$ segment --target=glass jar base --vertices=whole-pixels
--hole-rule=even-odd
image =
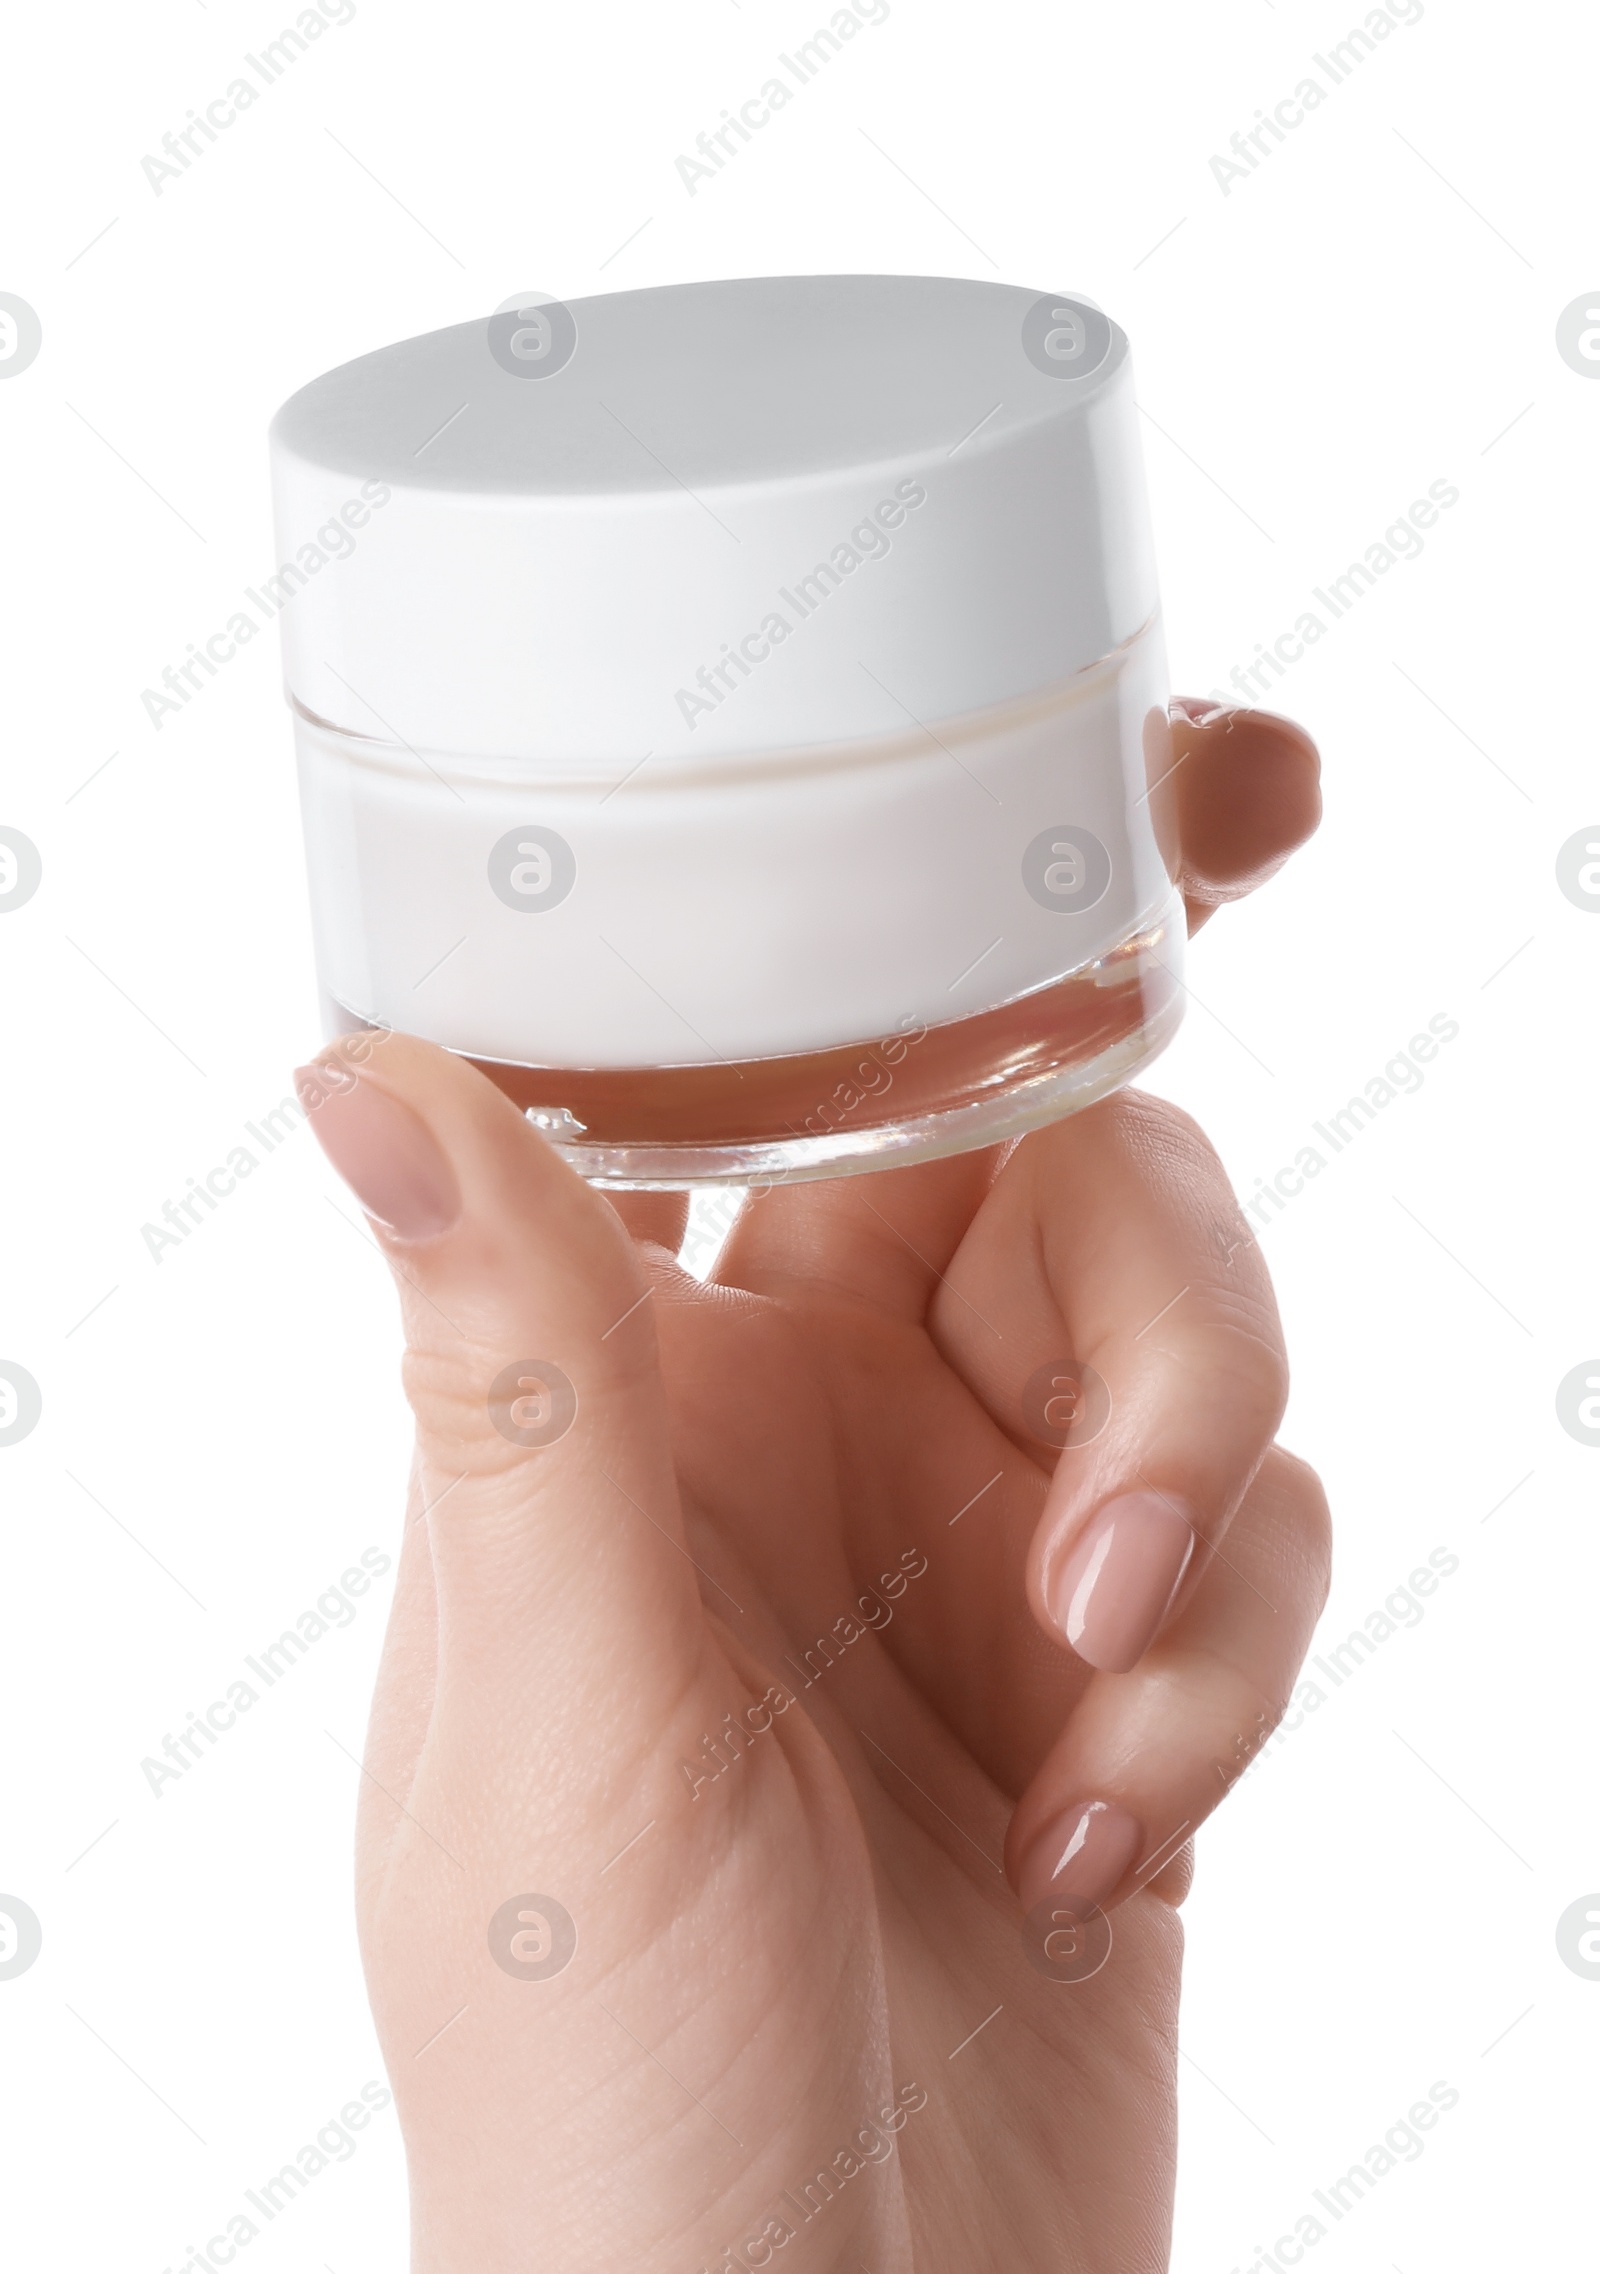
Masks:
[[[630,1069],[540,1067],[464,1055],[513,1100],[585,1179],[615,1189],[646,1190],[806,1181],[901,1166],[1005,1142],[1082,1109],[1126,1083],[1163,1049],[1182,1019],[1182,989],[1176,966],[1185,924],[1177,895],[1156,919],[1091,964],[996,1008],[936,1025],[907,1024],[879,1041],[762,1059]],[[338,1032],[367,1028],[373,1023],[333,1003],[330,1021]]]
[[[598,1145],[551,1136],[557,1152],[587,1180],[616,1190],[686,1189],[701,1185],[763,1185],[807,1181],[906,1166],[1010,1141],[1092,1104],[1126,1084],[1165,1047],[1181,1020],[1181,1008],[1175,1000],[1164,1013],[1142,1024],[1136,1032],[1092,1058],[1007,1087],[996,1095],[957,1103],[924,1114],[826,1134],[710,1146]]]

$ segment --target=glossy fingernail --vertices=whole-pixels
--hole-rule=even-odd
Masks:
[[[460,1191],[452,1167],[430,1131],[409,1106],[343,1065],[311,1065],[297,1069],[294,1083],[312,1129],[333,1167],[350,1187],[364,1210],[404,1241],[422,1241],[439,1235],[457,1222],[461,1213]]]
[[[1018,1868],[1018,1895],[1024,1910],[1030,1912],[1048,1896],[1071,1897],[1076,1904],[1099,1907],[1107,1900],[1132,1867],[1143,1845],[1144,1831],[1138,1819],[1118,1803],[1098,1800],[1075,1804],[1049,1821],[1030,1843]]]
[[[1137,1662],[1159,1630],[1189,1562],[1196,1534],[1180,1502],[1148,1489],[1119,1496],[1097,1510],[1046,1583],[1050,1611],[1074,1651],[1090,1665],[1102,1671],[1125,1672]]]

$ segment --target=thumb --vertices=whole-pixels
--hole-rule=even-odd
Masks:
[[[407,1340],[404,1379],[418,1428],[419,1474],[439,1605],[435,1736],[454,1730],[469,1746],[514,1727],[528,1770],[565,1765],[546,1789],[571,1788],[575,1730],[636,1731],[641,1752],[680,1706],[702,1663],[706,1631],[672,1469],[649,1280],[630,1236],[606,1201],[569,1169],[490,1080],[463,1061],[407,1035],[366,1033],[345,1037],[295,1077],[313,1132],[366,1211],[396,1279]],[[625,1779],[636,1770],[625,1741],[607,1747],[610,1769]]]

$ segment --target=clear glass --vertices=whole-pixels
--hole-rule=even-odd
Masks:
[[[1178,1025],[1185,923],[1177,891],[1172,747],[1159,628],[1155,618],[1119,648],[1065,679],[976,712],[854,740],[752,753],[660,754],[616,777],[549,760],[425,751],[336,729],[298,708],[296,722],[319,977],[331,1030],[399,1027],[480,1065],[588,1178],[631,1188],[798,1181],[925,1160],[1009,1139],[1087,1105],[1138,1074]]]
[[[1165,1046],[1181,1020],[1184,908],[1177,891],[1125,941],[1076,970],[993,1009],[856,1045],[759,1059],[637,1068],[543,1068],[469,1056],[531,1119],[585,1178],[618,1189],[687,1188],[701,1183],[755,1185],[815,1179],[910,1164],[1012,1139],[1091,1104],[1132,1079]],[[365,1030],[371,1023],[332,1003],[329,1023],[339,1031]]]

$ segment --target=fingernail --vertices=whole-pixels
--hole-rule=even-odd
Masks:
[[[1320,756],[1315,739],[1306,727],[1297,720],[1270,710],[1258,708],[1250,712],[1251,725],[1259,733],[1264,733],[1267,737],[1292,746],[1302,755],[1320,764]]]
[[[1211,698],[1176,696],[1169,701],[1169,717],[1197,724],[1206,724],[1224,717],[1238,707],[1230,703]]]
[[[1030,1912],[1048,1896],[1071,1897],[1077,1904],[1100,1907],[1110,1896],[1137,1859],[1145,1838],[1140,1822],[1118,1802],[1096,1801],[1075,1804],[1045,1825],[1028,1846],[1018,1870],[1018,1895],[1024,1910]]]
[[[1048,1608],[1076,1653],[1098,1670],[1122,1672],[1135,1665],[1159,1630],[1188,1564],[1196,1535],[1180,1503],[1152,1490],[1122,1494],[1097,1510],[1047,1583]]]
[[[367,1212],[404,1241],[428,1240],[450,1228],[461,1216],[460,1192],[452,1167],[430,1131],[407,1105],[346,1067],[312,1064],[296,1070],[295,1086],[311,1127],[329,1160]]]

